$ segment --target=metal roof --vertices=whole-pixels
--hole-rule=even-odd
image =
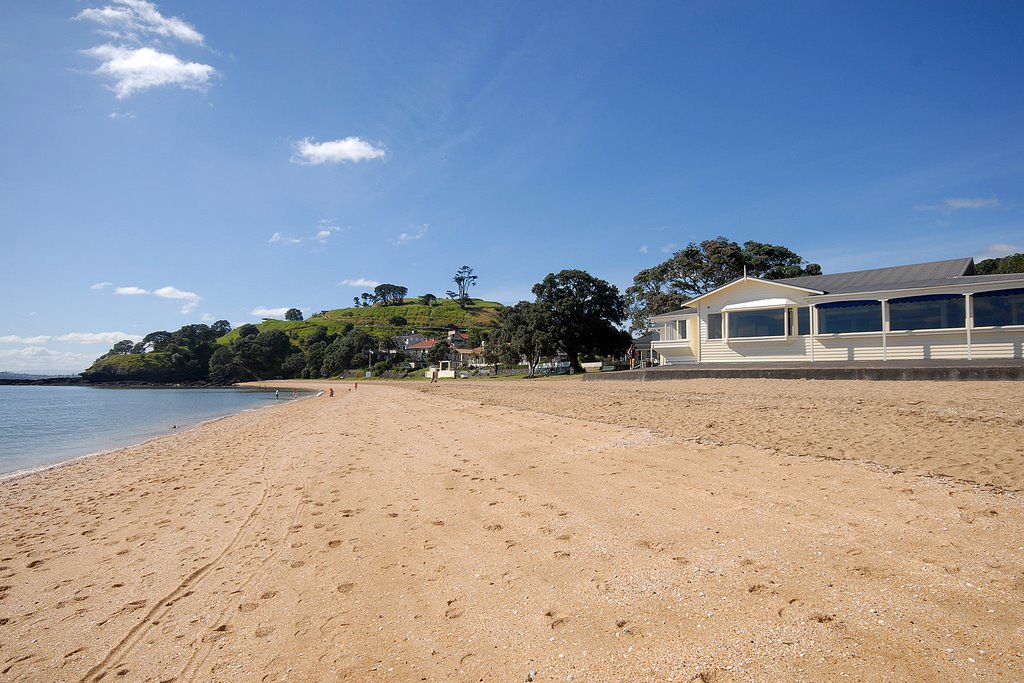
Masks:
[[[792,278],[776,280],[775,282],[821,290],[828,294],[838,294],[884,290],[936,286],[948,283],[955,278],[970,276],[974,271],[973,258],[956,259],[851,272]]]

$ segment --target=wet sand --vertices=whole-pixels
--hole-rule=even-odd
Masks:
[[[556,380],[361,384],[310,382],[337,392],[222,420],[131,448],[0,484],[0,681],[257,681],[479,681],[1017,680],[1024,678],[1024,508],[1016,489],[1024,488],[1024,392],[1014,383],[902,383],[703,380],[642,384]]]

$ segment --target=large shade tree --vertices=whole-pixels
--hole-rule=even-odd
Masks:
[[[618,288],[581,270],[572,269],[550,274],[532,288],[536,298],[536,304],[545,316],[549,317],[550,332],[557,342],[559,350],[567,356],[573,370],[582,371],[578,355],[585,353],[604,355],[622,353],[629,345],[629,336],[618,327],[626,318],[626,307]]]
[[[634,278],[633,284],[626,289],[626,299],[632,330],[648,329],[650,316],[677,310],[688,300],[724,285],[745,275],[769,280],[822,274],[819,264],[809,263],[787,247],[752,241],[745,242],[742,246],[726,237],[689,244],[662,263],[639,272]]]

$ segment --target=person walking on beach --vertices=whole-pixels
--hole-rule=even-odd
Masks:
[[[334,397],[334,390],[335,389],[331,388],[329,390],[329,397]]]
[[[275,399],[278,399],[279,397],[279,390],[276,389],[275,392]]]

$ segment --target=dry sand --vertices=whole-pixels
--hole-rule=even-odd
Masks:
[[[338,393],[232,417],[142,445],[0,484],[0,681],[480,681],[895,681],[1024,680],[1024,507],[1017,489],[1024,488],[1024,402],[1020,383],[901,383],[703,380],[657,383],[585,382],[558,380],[334,385]]]

